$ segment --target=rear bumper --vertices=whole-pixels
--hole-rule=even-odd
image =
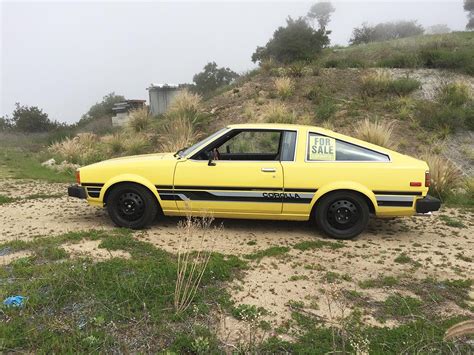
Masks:
[[[73,185],[68,187],[68,196],[82,199],[86,199],[87,197],[86,191],[84,187],[77,185]]]
[[[428,213],[430,212],[439,210],[441,206],[441,201],[433,197],[427,195],[426,197],[419,199],[416,200],[416,204],[415,205],[417,214],[418,213]]]

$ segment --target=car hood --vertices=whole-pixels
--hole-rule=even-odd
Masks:
[[[86,167],[104,167],[113,165],[130,164],[138,163],[151,162],[161,160],[176,160],[177,158],[171,153],[155,153],[153,154],[146,154],[142,155],[128,156],[106,160],[104,161],[89,165]]]

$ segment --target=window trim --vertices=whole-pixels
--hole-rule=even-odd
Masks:
[[[308,131],[307,136],[306,146],[304,160],[307,163],[391,163],[392,161],[390,154],[379,151],[369,148],[337,138],[320,133],[312,131]],[[328,160],[324,161],[324,160],[308,160],[309,144],[309,138],[311,134],[319,135],[319,136],[331,138],[353,146],[368,150],[372,152],[386,156],[388,159],[388,161],[382,161],[360,160],[333,160],[335,161]]]
[[[197,161],[207,161],[205,160],[197,159],[193,158],[214,143],[225,134],[229,133],[233,131],[261,131],[280,132],[281,134],[279,142],[279,148],[278,152],[279,156],[280,156],[278,160],[219,160],[219,162],[247,162],[245,163],[252,162],[278,162],[283,163],[281,162],[290,163],[296,161],[297,148],[298,142],[299,130],[297,129],[293,130],[289,129],[267,128],[231,128],[222,135],[220,135],[203,147],[191,154],[188,160]],[[282,134],[287,131],[290,132],[296,132],[295,149],[294,153],[293,160],[281,161],[281,146]]]

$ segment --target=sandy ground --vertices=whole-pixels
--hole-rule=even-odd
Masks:
[[[359,281],[386,275],[405,278],[420,279],[431,277],[438,279],[465,279],[474,276],[474,211],[445,208],[432,217],[404,218],[389,220],[371,220],[367,231],[353,241],[344,241],[344,247],[339,249],[323,248],[301,251],[291,247],[300,242],[320,240],[324,237],[310,223],[236,220],[215,221],[213,225],[222,226],[209,232],[204,243],[218,252],[236,255],[244,255],[267,249],[272,246],[289,246],[291,251],[279,257],[266,257],[258,261],[252,261],[250,269],[245,272],[243,278],[230,284],[235,302],[262,306],[271,313],[264,318],[276,326],[292,318],[290,300],[303,302],[308,311],[324,318],[336,317],[329,310],[325,295],[345,289],[359,291],[374,301],[385,299],[394,290],[378,289],[361,289],[357,287]],[[68,231],[78,231],[114,228],[104,210],[89,206],[83,201],[65,196],[66,185],[0,179],[0,194],[18,198],[39,193],[53,195],[64,194],[60,197],[20,200],[0,206],[0,242],[18,239],[27,240],[36,236],[58,235]],[[182,231],[177,225],[184,219],[167,217],[158,221],[149,229],[135,233],[135,237],[171,252],[176,252],[180,246]],[[110,252],[99,250],[97,241],[62,246],[72,254],[88,254],[98,259],[110,258]],[[222,335],[235,341],[239,327],[244,332],[248,329],[246,325],[228,317],[222,321]],[[329,271],[343,276],[335,286],[330,286],[323,280]],[[447,226],[439,215],[449,216],[464,223],[464,228]],[[398,263],[394,259],[403,253],[410,257],[414,262]],[[451,312],[466,314],[467,311],[453,305]],[[14,256],[3,255],[2,264],[12,260]],[[368,313],[365,320],[369,323],[378,323]],[[198,248],[201,238],[190,239]],[[117,252],[114,256],[129,257],[126,253]],[[340,289],[328,291],[328,286]],[[414,263],[420,263],[419,267],[413,267]],[[340,313],[344,307],[338,307]]]

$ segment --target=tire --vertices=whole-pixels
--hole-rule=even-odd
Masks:
[[[157,215],[158,209],[158,203],[156,197],[146,188],[137,184],[127,183],[125,184],[121,184],[114,188],[110,193],[107,200],[107,210],[111,219],[117,226],[134,229],[141,229],[151,224]]]
[[[365,230],[369,220],[369,210],[366,200],[356,193],[345,191],[331,193],[324,197],[317,205],[315,213],[315,219],[318,226],[327,235],[336,239],[351,239],[355,237]]]

